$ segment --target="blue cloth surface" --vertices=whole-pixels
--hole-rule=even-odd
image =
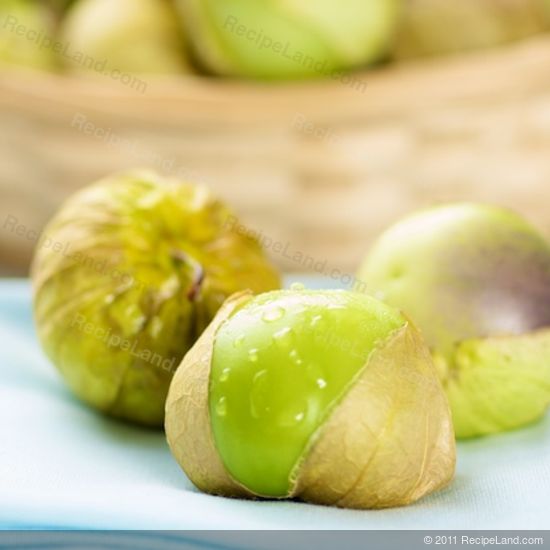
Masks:
[[[190,483],[172,458],[162,433],[136,428],[107,419],[78,402],[69,392],[54,368],[43,355],[36,340],[32,322],[30,288],[27,281],[0,281],[0,527],[156,529],[514,529],[550,529],[550,417],[519,431],[461,443],[458,447],[458,466],[455,480],[450,487],[409,507],[378,511],[345,510],[291,502],[232,500],[203,494]],[[319,281],[308,281],[310,286],[319,286]]]

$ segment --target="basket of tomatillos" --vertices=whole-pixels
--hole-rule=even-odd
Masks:
[[[498,45],[547,31],[550,25],[550,6],[548,0],[464,0],[457,2],[441,0],[330,0],[321,3],[310,0],[154,0],[5,0],[0,8],[0,65],[24,66],[80,74],[150,74],[165,75],[194,73],[265,80],[280,80],[318,78],[341,78],[344,72],[360,69],[385,61],[452,53]]]
[[[352,508],[381,508],[408,504],[452,482],[455,466],[455,438],[479,437],[519,428],[542,418],[550,402],[550,244],[525,220],[514,212],[494,206],[472,203],[445,204],[418,212],[390,227],[380,236],[357,271],[362,290],[310,290],[299,284],[281,290],[281,279],[253,236],[236,229],[235,215],[205,187],[168,180],[150,172],[131,172],[109,176],[70,197],[51,220],[37,245],[32,270],[35,323],[42,347],[76,396],[106,415],[145,426],[165,428],[172,454],[194,484],[206,492],[231,497],[293,499]]]

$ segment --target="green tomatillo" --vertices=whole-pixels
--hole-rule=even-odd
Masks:
[[[385,232],[377,242],[359,272],[359,277],[369,285],[375,296],[403,310],[419,325],[433,353],[450,401],[457,437],[479,436],[515,428],[540,418],[550,402],[550,247],[547,241],[519,215],[498,207],[465,203],[437,207],[407,218]]]
[[[269,292],[255,297],[245,292],[231,297],[184,359],[172,382],[166,405],[166,433],[173,454],[191,480],[203,491],[228,496],[280,498],[295,498],[316,503],[356,508],[380,508],[408,504],[447,484],[453,476],[455,461],[454,435],[448,405],[428,350],[417,330],[398,311],[366,295],[342,291],[311,291],[295,289]]]
[[[84,189],[67,200],[45,229],[38,244],[32,268],[35,316],[38,335],[45,351],[77,396],[97,408],[111,415],[146,425],[161,426],[164,418],[164,404],[170,381],[179,362],[214,316],[226,297],[239,290],[250,289],[259,292],[280,287],[279,275],[264,256],[258,242],[240,231],[232,213],[204,187],[167,180],[146,171],[115,175]]]
[[[215,74],[266,79],[282,79],[332,76],[345,70],[380,60],[388,51],[397,19],[398,10],[401,0],[292,0],[177,0],[195,52],[202,63]]]
[[[185,72],[189,70],[186,58],[184,38],[171,5],[163,0],[78,0],[70,9],[61,27],[61,37],[67,49],[64,53],[64,59],[68,67],[76,72],[93,72],[109,75],[124,82],[123,73],[138,74],[168,74]]]
[[[52,46],[54,39],[54,29],[55,23],[53,15],[42,3],[34,0],[3,0],[0,4],[0,67],[22,67],[46,70],[54,69],[56,65],[56,58]]]

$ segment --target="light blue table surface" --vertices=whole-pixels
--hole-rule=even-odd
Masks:
[[[37,345],[32,323],[29,282],[6,280],[0,284],[0,527],[157,529],[550,529],[550,417],[520,431],[459,444],[457,474],[452,486],[409,507],[379,511],[353,511],[289,502],[231,500],[202,494],[186,478],[171,456],[162,433],[135,428],[102,417],[74,399]],[[308,281],[312,286],[320,282]]]

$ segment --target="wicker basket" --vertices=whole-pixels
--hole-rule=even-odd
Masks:
[[[1,208],[0,259],[4,272],[24,272],[34,244],[32,236],[5,224],[9,215],[28,229],[40,230],[61,200],[73,190],[113,171],[142,165],[209,185],[232,204],[249,228],[261,234],[276,262],[289,271],[311,271],[314,261],[328,271],[353,272],[374,236],[386,225],[410,210],[443,200],[482,200],[515,207],[550,232],[550,38],[542,37],[489,52],[383,68],[361,76],[366,86],[333,81],[303,84],[263,85],[196,78],[148,81],[146,90],[137,90],[110,80],[85,80],[46,74],[2,74],[0,82],[0,202]]]

